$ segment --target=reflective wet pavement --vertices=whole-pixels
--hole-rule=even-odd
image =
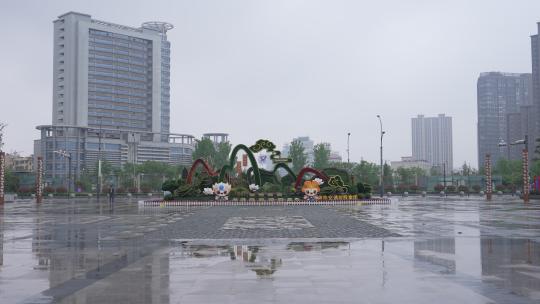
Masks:
[[[254,207],[138,208],[136,202],[119,202],[111,212],[106,203],[47,201],[40,206],[27,202],[6,204],[0,211],[0,303],[540,303],[540,202],[525,205],[518,200],[454,200],[410,198],[391,205],[327,207],[314,206]]]

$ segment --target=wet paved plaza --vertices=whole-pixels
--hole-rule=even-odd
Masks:
[[[540,201],[528,205],[509,199],[492,201],[410,198],[390,205],[352,206],[207,207],[149,207],[139,208],[136,202],[118,202],[112,211],[107,205],[86,201],[47,201],[39,206],[29,202],[8,203],[0,209],[0,303],[540,303]]]

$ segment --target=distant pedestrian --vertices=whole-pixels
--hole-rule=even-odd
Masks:
[[[111,184],[109,188],[109,201],[110,207],[112,210],[114,202],[115,190],[114,186]]]

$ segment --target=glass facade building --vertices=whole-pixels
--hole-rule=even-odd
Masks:
[[[525,134],[529,133],[529,117],[530,109],[526,107],[532,104],[532,81],[531,74],[527,73],[520,74],[515,73],[487,72],[480,74],[477,84],[477,107],[478,123],[477,127],[478,135],[478,155],[479,167],[483,167],[486,154],[490,154],[492,163],[494,166],[500,158],[511,159],[520,159],[521,155],[520,150],[524,147],[518,146],[499,147],[499,142],[509,143],[519,139],[523,139]]]
[[[139,27],[131,27],[93,19],[90,15],[73,12],[69,12],[58,17],[54,22],[52,125],[40,126],[41,138],[35,142],[35,155],[43,157],[46,181],[50,184],[57,184],[59,180],[65,180],[70,170],[75,178],[86,170],[94,171],[99,160],[106,160],[114,166],[120,167],[127,163],[141,163],[148,160],[164,162],[171,164],[190,164],[195,142],[192,135],[170,133],[170,54],[171,46],[166,34],[174,26],[163,22],[145,22]],[[72,168],[68,168],[67,160],[55,152],[61,150],[72,154]]]

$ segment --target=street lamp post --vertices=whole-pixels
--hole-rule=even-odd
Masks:
[[[71,171],[72,165],[72,157],[71,153],[66,151],[67,150],[59,150],[57,151],[52,151],[57,154],[58,154],[63,157],[68,159],[68,170],[67,168],[68,174],[68,179],[67,188],[68,198],[70,194],[72,186],[72,169]]]
[[[514,142],[510,143],[506,143],[503,139],[498,143],[499,147],[514,145],[518,145],[523,144],[524,148],[522,152],[522,162],[523,184],[523,199],[524,203],[529,203],[529,179],[528,156],[528,135],[524,135],[524,139],[514,141]]]
[[[380,115],[376,115],[379,120],[380,124],[380,197],[382,198],[384,195],[384,176],[383,157],[383,137],[385,133],[385,131],[383,131],[382,120]]]
[[[446,191],[446,163],[447,162],[443,163],[443,191],[447,192]]]
[[[100,199],[100,193],[101,189],[100,184],[101,164],[101,143],[102,123],[102,117],[99,117],[99,123],[98,144],[98,160],[96,170],[96,198],[98,203]]]
[[[350,157],[349,151],[350,153],[349,145],[350,141],[350,137],[351,133],[350,132],[346,135],[348,135],[347,142],[347,161],[348,165],[350,162],[350,158],[349,155]]]

